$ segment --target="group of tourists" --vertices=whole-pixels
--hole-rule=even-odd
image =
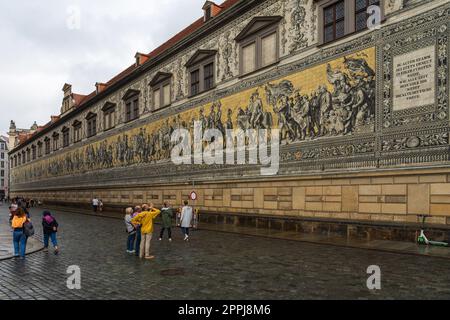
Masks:
[[[162,241],[166,230],[167,230],[169,242],[172,242],[172,223],[175,212],[168,202],[164,202],[163,208],[159,209],[155,208],[153,204],[148,205],[146,204],[132,208],[130,207],[125,210],[125,224],[128,235],[126,252],[149,260],[155,258],[150,253],[151,242],[154,230],[153,221],[157,216],[161,215],[162,221],[161,230],[159,236],[159,241]],[[184,241],[189,241],[189,230],[191,226],[193,218],[193,209],[189,205],[188,201],[186,200],[183,207],[179,209],[180,217],[177,226],[181,227],[184,237]]]
[[[15,198],[9,208],[9,222],[13,232],[13,237],[14,257],[24,259],[26,254],[26,249],[28,238],[34,234],[34,227],[31,221],[31,216],[28,210],[28,202],[23,199]],[[49,243],[50,239],[54,248],[54,252],[57,256],[59,252],[58,244],[56,235],[58,230],[58,224],[56,220],[49,211],[44,211],[42,215],[42,222],[44,245],[44,251],[48,252]]]

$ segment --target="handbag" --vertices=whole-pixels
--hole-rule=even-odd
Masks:
[[[34,235],[35,233],[34,227],[30,220],[26,220],[24,224],[23,225],[24,234],[28,237],[30,237]]]

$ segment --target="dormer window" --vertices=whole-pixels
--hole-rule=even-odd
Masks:
[[[271,16],[269,17],[256,17],[248,24],[236,38],[236,40],[239,44],[240,48],[240,71],[241,75],[245,75],[260,69],[273,65],[279,61],[279,44],[278,25],[282,18],[279,16]]]
[[[211,1],[206,1],[202,9],[203,9],[204,13],[204,21],[206,22],[217,15],[222,9],[222,7],[218,5]]]
[[[213,89],[215,85],[215,59],[217,51],[213,50],[198,50],[187,63],[186,66],[189,72],[190,78],[189,76],[190,95],[194,96],[200,93]]]
[[[172,74],[170,73],[158,72],[152,80],[149,85],[151,86],[153,95],[153,106],[152,110],[154,111],[168,106],[171,104],[171,84]]]

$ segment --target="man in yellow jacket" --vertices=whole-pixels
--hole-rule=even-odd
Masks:
[[[141,233],[140,254],[139,252],[140,258],[151,259],[155,257],[150,255],[150,245],[152,237],[153,231],[153,220],[160,214],[160,210],[154,208],[153,203],[151,203],[150,206],[145,204],[141,207],[143,211],[132,219],[131,220],[132,224],[141,224]]]

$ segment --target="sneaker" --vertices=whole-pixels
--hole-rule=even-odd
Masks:
[[[189,236],[185,235],[184,240],[185,241],[189,238],[187,237]]]
[[[159,241],[162,241],[162,238],[159,238]]]
[[[134,250],[128,252],[131,254],[135,254],[137,252]]]
[[[56,255],[60,254],[59,253],[59,249],[57,248],[55,248],[54,253]]]
[[[172,240],[173,239],[169,238],[169,242],[172,242]]]
[[[147,260],[151,260],[155,258],[154,256],[149,256],[144,258]]]

